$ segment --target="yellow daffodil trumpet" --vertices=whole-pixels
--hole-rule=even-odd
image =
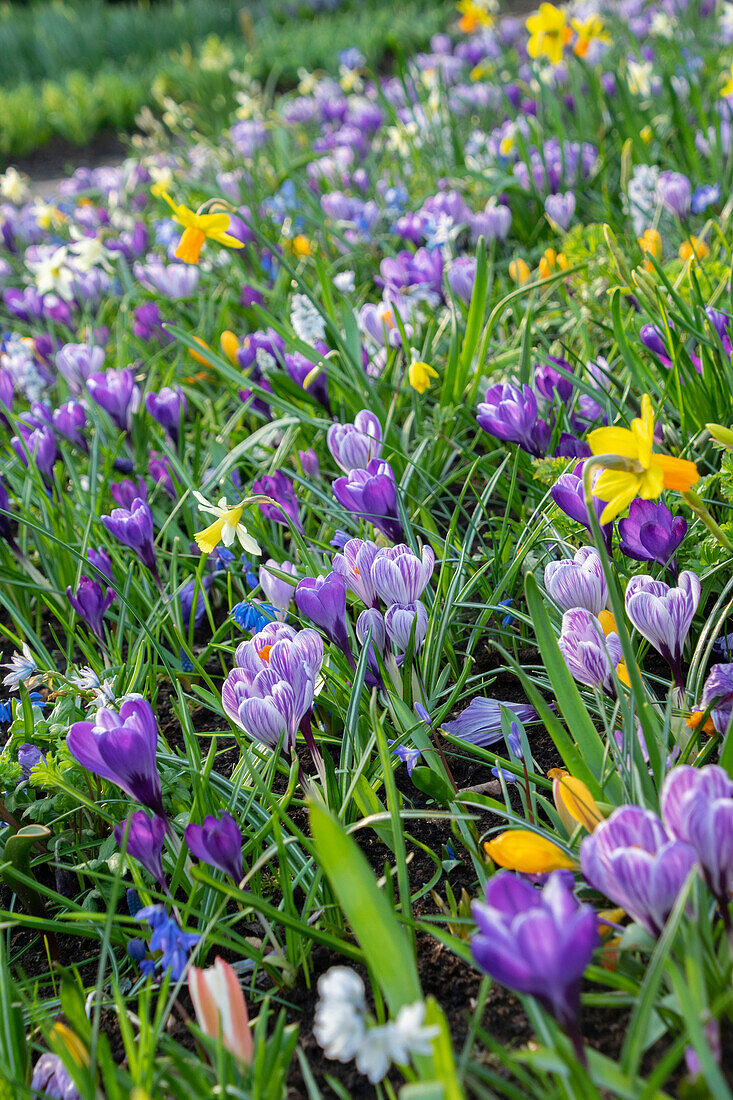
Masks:
[[[516,829],[505,831],[483,845],[488,856],[498,865],[523,873],[543,873],[561,869],[574,869],[577,863],[556,844],[532,830]]]
[[[422,361],[412,362],[409,368],[408,374],[410,385],[420,394],[424,394],[431,384],[431,378],[438,378],[438,372],[430,365]]]
[[[589,434],[588,441],[593,457],[587,460],[584,469],[584,479],[586,486],[586,503],[592,506],[592,497],[605,501],[606,505],[600,517],[601,525],[609,522],[625,511],[634,498],[657,499],[665,488],[683,493],[697,483],[699,476],[696,465],[692,462],[652,451],[655,422],[650,399],[645,393],[641,403],[641,416],[632,420],[630,429],[618,427],[599,428]],[[593,470],[601,466],[604,470],[590,489]]]
[[[207,239],[229,247],[242,248],[244,243],[227,232],[230,222],[230,214],[224,210],[204,212],[207,206],[211,207],[211,201],[204,204],[195,212],[182,204],[176,204],[167,191],[161,191],[160,195],[169,205],[173,211],[173,220],[183,227],[184,231],[174,254],[176,258],[190,264],[198,264],[201,250]],[[220,206],[224,205],[218,200],[214,200]]]

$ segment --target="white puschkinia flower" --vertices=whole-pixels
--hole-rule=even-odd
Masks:
[[[438,1028],[424,1026],[426,1008],[422,1000],[401,1008],[395,1020],[379,1025],[368,1025],[364,985],[360,977],[350,968],[339,966],[331,968],[318,981],[319,1001],[315,1013],[314,1035],[328,1058],[344,1062],[355,1059],[358,1071],[366,1076],[372,1085],[382,1080],[393,1062],[404,1066],[413,1054],[430,1054],[432,1040],[438,1035]]]
[[[302,294],[295,294],[292,299],[290,320],[294,331],[300,340],[311,345],[325,337],[325,324],[321,315],[307,296]]]
[[[355,273],[350,270],[346,270],[335,275],[333,279],[333,284],[336,289],[345,294],[353,292],[355,288]]]
[[[88,666],[84,666],[79,669],[77,674],[66,676],[67,682],[82,691],[92,692],[91,698],[86,701],[86,705],[95,709],[107,707],[116,701],[115,693],[112,681],[114,673],[110,671],[105,679],[100,679],[96,673]],[[121,703],[124,700],[117,700]]]
[[[3,678],[2,683],[12,691],[17,690],[21,682],[25,682],[30,689],[41,677],[35,675],[37,666],[28,644],[24,642],[21,653],[15,652],[10,662],[0,665],[2,667],[10,670],[7,675]]]
[[[15,390],[23,394],[30,403],[40,400],[44,386],[44,381],[34,358],[31,341],[16,334],[12,334],[7,340],[3,350],[0,354],[0,366],[11,375]]]
[[[0,177],[0,198],[5,199],[17,205],[19,205],[27,199],[30,194],[30,190],[28,186],[28,178],[17,171],[17,169],[11,166]]]

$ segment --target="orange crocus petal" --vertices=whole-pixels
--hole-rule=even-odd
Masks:
[[[265,662],[269,662],[269,657],[272,646],[270,645],[264,645],[259,651],[259,655],[261,659]]]
[[[517,829],[504,832],[491,841],[484,843],[485,851],[493,861],[501,866],[524,873],[544,873],[559,869],[573,869],[576,865],[574,861],[554,843],[542,836],[530,830]]]
[[[597,616],[605,636],[607,636],[611,633],[616,633],[617,629],[614,616],[610,611],[603,609]]]
[[[663,480],[664,488],[679,491],[687,491],[699,481],[700,475],[694,462],[656,453],[653,457],[653,463],[661,467],[663,472]]]
[[[191,356],[198,362],[206,366],[210,366],[210,360],[206,358],[193,349],[190,349]],[[195,336],[192,339],[206,351],[210,351],[210,348],[202,338]]]
[[[206,234],[200,229],[193,227],[187,227],[184,231],[174,254],[176,258],[190,264],[198,264],[200,253],[206,239]]]

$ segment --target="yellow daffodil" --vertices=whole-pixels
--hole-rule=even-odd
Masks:
[[[652,257],[657,260],[661,260],[663,244],[661,235],[655,228],[647,228],[638,240],[639,246],[643,254]],[[649,271],[654,271],[654,266],[648,258],[644,262],[644,268]]]
[[[654,417],[649,396],[643,395],[641,405],[641,418],[633,418],[630,429],[618,427],[599,428],[589,433],[588,440],[593,455],[611,455],[629,460],[637,469],[604,469],[593,487],[593,496],[607,503],[600,517],[600,524],[608,523],[626,509],[634,498],[657,499],[665,488],[681,492],[689,490],[699,479],[697,468],[693,462],[653,452]]]
[[[577,35],[573,48],[576,55],[582,58],[586,57],[590,46],[594,41],[603,44],[608,44],[611,40],[606,32],[601,18],[596,13],[584,20],[572,19],[571,24]]]
[[[563,769],[557,768],[548,773],[553,783],[553,799],[559,815],[568,833],[572,834],[577,823],[581,825],[590,833],[604,819],[589,789],[581,780],[571,775]]]
[[[182,204],[176,204],[166,191],[160,191],[160,195],[169,205],[173,211],[173,220],[183,227],[184,231],[174,254],[176,258],[190,264],[198,264],[201,250],[206,240],[210,239],[216,243],[235,248],[243,248],[243,242],[227,233],[230,222],[230,215],[225,211],[210,213],[194,212]]]
[[[706,259],[710,252],[709,246],[703,239],[693,236],[691,236],[681,243],[679,250],[679,258],[684,261],[689,261],[694,258],[701,261]]]
[[[490,8],[494,6],[477,0],[459,0],[456,6],[461,15],[459,26],[460,31],[469,35],[479,29],[490,27],[494,22],[494,17]]]
[[[237,365],[237,352],[239,348],[239,341],[236,335],[231,330],[224,330],[220,337],[220,345],[224,354],[233,365]]]
[[[494,862],[501,866],[524,873],[544,873],[559,869],[571,869],[576,866],[575,861],[558,846],[544,837],[530,830],[516,829],[501,833],[495,839],[484,844],[485,851]]]
[[[212,504],[200,493],[195,490],[193,494],[201,511],[215,515],[216,519],[208,528],[195,534],[194,538],[202,553],[211,553],[220,542],[229,548],[237,537],[244,550],[253,555],[259,555],[261,551],[260,547],[250,535],[241,520],[244,505],[228,506],[225,496],[221,498],[216,506]]]
[[[430,365],[422,361],[416,361],[411,363],[408,374],[410,384],[419,394],[423,394],[431,386],[431,378],[438,378],[438,372]]]
[[[721,90],[721,97],[726,98],[733,95],[733,64],[731,65],[730,74],[722,74],[725,76],[727,75],[727,79]]]
[[[531,270],[525,260],[521,258],[516,258],[509,263],[509,275],[516,284],[520,286],[524,285],[531,279]]]
[[[640,136],[642,140],[646,145],[650,144],[654,136],[654,133],[652,129],[648,124],[642,128],[640,132]]]
[[[566,22],[565,11],[546,2],[541,4],[538,10],[526,19],[526,26],[530,36],[527,46],[527,52],[532,59],[544,56],[554,65],[561,63],[564,45],[571,39],[572,33]]]
[[[568,260],[562,252],[558,253],[552,248],[548,248],[540,259],[539,264],[539,274],[541,279],[546,279],[559,271],[567,270],[568,266]]]

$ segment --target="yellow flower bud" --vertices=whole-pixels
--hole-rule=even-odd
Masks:
[[[598,614],[598,619],[605,636],[616,632],[616,626],[614,616],[610,611],[604,609]]]
[[[422,361],[416,361],[411,364],[409,368],[408,375],[410,384],[419,394],[423,394],[431,385],[431,378],[438,378],[438,372],[430,365]]]
[[[733,430],[717,423],[706,423],[705,427],[716,442],[727,448],[733,448]]]
[[[709,246],[703,239],[691,235],[687,240],[683,241],[679,249],[679,258],[684,261],[689,261],[694,258],[701,261],[707,258],[710,252]]]
[[[226,357],[233,365],[237,365],[237,353],[239,346],[239,341],[235,334],[230,330],[226,330],[222,332],[220,339],[220,345],[223,352]]]
[[[498,835],[495,839],[484,844],[487,855],[498,865],[524,873],[544,873],[559,869],[573,869],[576,865],[574,860],[550,840],[530,830],[518,829],[506,831]]]
[[[530,280],[531,272],[529,266],[523,258],[518,258],[511,261],[509,265],[509,275],[516,284],[520,286],[524,285]]]
[[[553,798],[560,817],[569,833],[573,832],[576,824],[581,824],[590,834],[603,819],[596,803],[588,788],[581,780],[567,774],[553,778]]]

